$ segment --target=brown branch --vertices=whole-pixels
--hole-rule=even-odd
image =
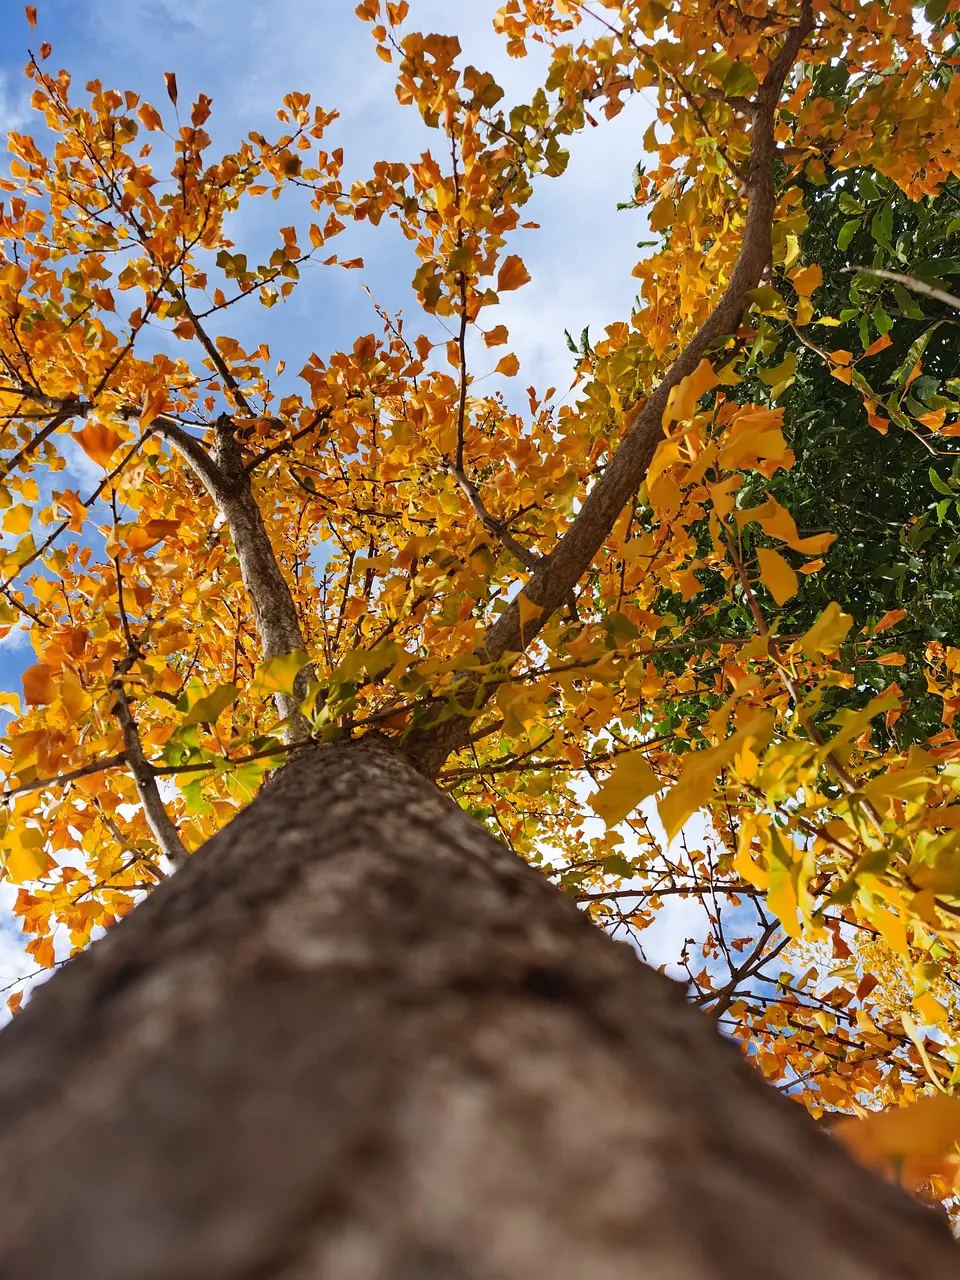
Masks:
[[[120,615],[127,648],[127,655],[118,665],[110,687],[115,696],[113,709],[122,731],[125,745],[125,760],[131,771],[147,822],[161,850],[175,867],[183,866],[188,856],[175,825],[169,816],[160,795],[155,774],[144,753],[137,728],[123,683],[123,678],[141,655],[140,644],[131,632],[124,602],[122,575],[119,558],[114,558]],[[115,496],[112,501],[115,525],[117,520]]]
[[[182,866],[189,856],[181,841],[176,827],[167,812],[160,795],[155,773],[144,754],[137,729],[122,682],[118,679],[113,686],[116,696],[114,711],[122,729],[125,745],[124,758],[131,771],[147,822],[161,850],[174,866]]]
[[[19,796],[50,788],[63,787],[76,780],[123,766],[126,762],[126,756],[123,752],[111,756],[94,760],[72,771],[52,777],[38,779],[26,784],[0,792],[0,800],[9,800]]]
[[[748,303],[748,293],[759,284],[772,261],[771,231],[776,199],[774,180],[776,110],[784,82],[805,38],[814,27],[811,1],[804,0],[799,23],[790,29],[756,96],[746,184],[747,212],[742,246],[727,287],[716,307],[650,395],[564,535],[532,575],[522,594],[540,611],[521,628],[519,604],[516,598],[488,629],[481,654],[486,662],[495,664],[524,651],[581,578],[639,488],[663,434],[663,419],[672,389],[697,368],[702,357],[718,339],[737,332]],[[466,743],[471,721],[493,687],[482,688],[466,679],[466,694],[457,701],[472,703],[475,711],[439,721],[433,719],[407,737],[406,750],[415,765],[429,776],[435,776],[447,757]]]

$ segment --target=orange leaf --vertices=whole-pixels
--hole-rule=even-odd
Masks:
[[[906,615],[906,611],[902,609],[888,610],[878,621],[874,629],[874,634],[877,634],[899,623]]]
[[[74,438],[93,461],[105,468],[117,447],[121,442],[121,437],[111,428],[101,423],[95,422],[88,422],[80,433],[74,433]]]
[[[176,108],[178,97],[178,93],[176,77],[175,73],[164,73],[164,78],[168,95],[172,103]]]
[[[815,264],[807,267],[791,270],[789,277],[798,295],[802,298],[808,298],[822,283],[822,270],[819,265]]]
[[[52,938],[48,936],[33,939],[27,945],[25,949],[33,955],[38,965],[44,968],[53,968],[56,962],[55,950]]]
[[[506,343],[509,337],[507,328],[503,325],[499,325],[483,335],[484,344],[489,348]]]
[[[147,103],[143,103],[138,110],[137,114],[140,120],[147,129],[151,131],[157,131],[162,130],[163,126],[161,117],[154,107]]]
[[[531,276],[519,256],[511,255],[503,262],[498,273],[497,288],[498,292],[504,292],[518,289],[531,280]]]
[[[956,1164],[956,1145],[960,1139],[960,1096],[938,1093],[921,1097],[906,1106],[870,1113],[861,1119],[844,1119],[834,1125],[833,1133],[862,1164],[895,1175],[908,1186],[916,1187],[932,1174]]]
[[[864,352],[864,357],[869,357],[882,351],[892,345],[892,340],[888,334],[883,334],[868,346]]]
[[[25,7],[25,13],[30,29],[32,30],[36,27],[37,21],[37,10],[35,6],[29,5]]]
[[[15,1014],[20,1010],[23,999],[23,991],[11,993],[7,1000],[7,1006],[10,1013]]]
[[[508,377],[512,377],[517,375],[519,371],[520,365],[518,357],[513,353],[502,358],[498,363],[494,371],[496,373]]]
[[[55,693],[54,677],[55,673],[53,668],[44,664],[37,664],[24,671],[22,677],[25,700],[28,705],[47,705],[53,700]]]

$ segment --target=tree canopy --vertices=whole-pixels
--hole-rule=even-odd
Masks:
[[[416,32],[416,5],[365,0],[356,11],[397,76],[397,98],[436,134],[423,156],[384,157],[363,181],[344,182],[344,155],[327,141],[336,106],[288,93],[275,126],[215,155],[207,128],[211,99],[182,104],[173,72],[157,105],[94,81],[78,92],[43,42],[27,64],[37,119],[32,135],[11,132],[0,223],[0,629],[26,627],[35,652],[3,738],[5,874],[38,967],[54,965],[57,932],[80,950],[242,808],[298,743],[379,733],[604,923],[636,941],[676,900],[701,903],[707,926],[679,959],[693,998],[736,1038],[764,1076],[820,1116],[921,1103],[911,1130],[861,1126],[850,1141],[939,1200],[953,1195],[960,1073],[960,636],[960,368],[960,160],[958,38],[952,5],[933,0],[923,15],[904,0],[679,0],[508,0],[495,21],[512,57],[545,44],[550,73],[530,102],[511,102],[454,38]],[[621,266],[638,281],[635,307],[598,337],[573,342],[572,388],[522,387],[520,357],[496,304],[531,280],[517,240],[534,187],[562,175],[570,136],[602,127],[644,92],[658,102],[623,217],[647,216],[651,251]],[[288,369],[282,352],[232,336],[239,311],[285,304],[308,265],[357,270],[352,231],[394,221],[410,246],[410,299],[402,315],[378,305],[378,330]],[[247,257],[239,212],[262,199],[277,200],[275,248],[264,263]],[[96,485],[76,487],[78,449],[99,469]],[[492,370],[520,389],[507,396],[483,387]]]

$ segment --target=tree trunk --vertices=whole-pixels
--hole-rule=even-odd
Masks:
[[[640,964],[403,761],[375,744],[312,748],[291,761],[248,809],[114,930],[52,979],[0,1037],[0,1275],[5,1280],[307,1280],[760,1280],[955,1279],[960,1255],[936,1216],[854,1166],[800,1110],[768,1088],[672,983]]]

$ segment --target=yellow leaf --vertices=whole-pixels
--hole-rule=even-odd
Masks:
[[[531,277],[520,257],[516,255],[511,255],[504,261],[499,270],[497,282],[497,292],[503,292],[516,290],[530,281]]]
[[[18,535],[24,534],[29,530],[31,523],[32,510],[28,505],[19,504],[10,508],[3,518],[2,525],[4,531]]]
[[[7,879],[14,884],[21,884],[38,878],[45,872],[47,861],[42,832],[35,828],[28,827],[21,829],[9,829],[4,840],[5,848],[5,867]]]
[[[876,925],[884,939],[892,951],[906,959],[910,959],[905,922],[902,916],[883,906],[877,906],[871,914],[871,922]]]
[[[51,702],[55,696],[54,669],[44,664],[37,664],[24,671],[22,677],[25,701],[29,705],[45,705]]]
[[[198,723],[205,724],[213,724],[227,707],[231,705],[238,698],[238,688],[232,684],[218,685],[211,693],[201,697],[193,704],[183,722],[184,726]]]
[[[279,655],[258,665],[253,683],[254,692],[263,694],[282,693],[287,694],[292,693],[297,675],[310,661],[309,655],[302,651],[296,650],[287,654]]]
[[[758,469],[758,462],[762,459],[789,469],[794,460],[793,451],[788,448],[782,431],[783,409],[764,409],[752,407],[739,412],[727,431],[719,458],[721,466],[726,470]]]
[[[740,528],[750,521],[757,521],[765,533],[785,543],[794,550],[807,554],[821,554],[827,550],[836,539],[836,535],[832,533],[800,537],[794,519],[791,514],[774,499],[770,498],[760,506],[739,511],[735,517]]]
[[[518,374],[520,367],[520,362],[516,355],[511,354],[502,358],[498,363],[494,371],[496,374],[500,374],[507,377],[512,377]]]
[[[842,612],[838,604],[831,602],[815,623],[800,640],[801,646],[808,655],[813,657],[835,651],[840,645],[849,631],[853,621],[852,617]]]
[[[539,618],[542,613],[542,607],[537,605],[533,602],[522,592],[517,598],[521,630],[522,636],[526,631],[527,625]]]
[[[606,779],[590,798],[591,807],[604,821],[608,828],[615,826],[626,818],[644,799],[653,794],[660,788],[659,780],[641,752],[637,751],[619,756]]]
[[[671,389],[666,410],[663,416],[663,424],[666,428],[674,421],[685,421],[693,416],[700,398],[718,385],[718,379],[709,361],[704,358],[693,372]]]
[[[781,605],[794,596],[798,589],[798,577],[789,564],[777,551],[766,548],[758,548],[757,553],[761,580],[770,592],[777,604]]]
[[[767,901],[770,908],[779,919],[786,934],[797,939],[801,935],[800,920],[801,875],[804,864],[804,852],[789,840],[785,841],[775,829],[770,829],[768,856],[769,884]]]
[[[680,775],[675,785],[658,803],[659,813],[669,839],[675,837],[692,814],[709,803],[717,775],[748,742],[755,741],[764,746],[769,739],[773,719],[768,712],[761,712],[730,737],[716,747],[691,753],[684,758]]]
[[[92,699],[89,693],[84,689],[75,675],[69,671],[63,671],[57,691],[65,709],[73,722],[77,722],[92,705]]]
[[[483,341],[488,348],[504,344],[508,341],[509,335],[508,331],[505,325],[499,325],[483,334]]]
[[[105,468],[117,447],[121,442],[121,437],[111,428],[101,423],[95,422],[88,422],[83,429],[73,437],[93,461]]]

